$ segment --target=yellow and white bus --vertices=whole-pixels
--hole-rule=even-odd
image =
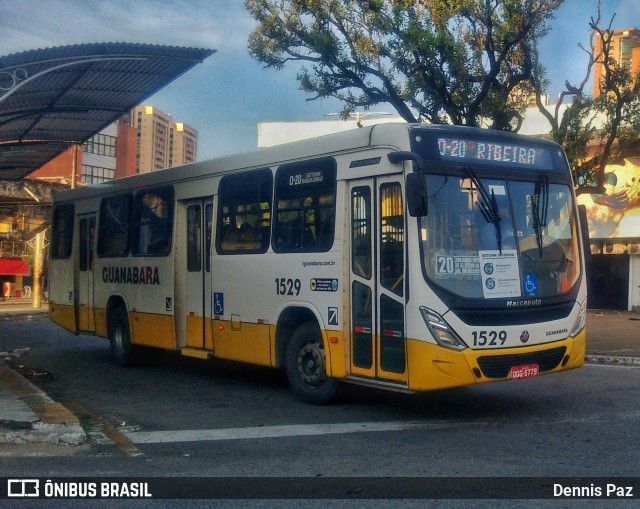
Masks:
[[[109,338],[114,362],[127,366],[141,347],[153,347],[201,358],[221,358],[284,369],[295,395],[308,402],[325,403],[332,398],[339,380],[408,392],[535,376],[580,367],[585,359],[586,283],[582,237],[571,174],[563,150],[554,143],[506,133],[469,128],[397,124],[386,124],[130,177],[56,194],[53,214],[50,268],[50,318],[70,331]]]

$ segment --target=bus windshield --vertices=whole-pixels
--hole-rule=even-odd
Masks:
[[[576,220],[573,212],[571,187],[567,184],[550,183],[544,175],[532,182],[479,177],[471,170],[467,169],[464,175],[423,174],[429,204],[428,215],[419,219],[423,268],[428,281],[460,297],[474,299],[515,298],[539,298],[556,296],[568,292],[579,279],[580,267]]]

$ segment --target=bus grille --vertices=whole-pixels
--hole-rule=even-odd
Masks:
[[[488,378],[507,378],[512,367],[533,364],[538,364],[540,373],[552,370],[560,364],[566,351],[566,347],[559,347],[552,349],[530,353],[506,355],[478,357],[478,362],[483,374]]]

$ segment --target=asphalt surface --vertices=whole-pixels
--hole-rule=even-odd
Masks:
[[[44,392],[3,360],[11,352],[2,352],[2,345],[0,341],[0,443],[46,443],[50,444],[76,446],[85,442],[87,437],[76,416],[61,404],[54,401]],[[604,310],[589,310],[587,318],[587,337],[586,362],[619,365],[640,365],[640,313]],[[39,309],[34,309],[30,301],[24,300],[0,301],[0,330],[2,320],[8,320],[21,315],[42,314],[47,312],[46,303]]]

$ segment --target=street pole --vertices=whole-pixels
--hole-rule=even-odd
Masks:
[[[75,143],[72,148],[72,161],[71,184],[71,189],[75,189],[76,185],[77,165],[77,151],[78,147]]]
[[[43,269],[44,248],[45,234],[45,230],[36,235],[35,240],[35,245],[33,279],[33,309],[40,309],[42,301],[42,284],[41,284]]]

